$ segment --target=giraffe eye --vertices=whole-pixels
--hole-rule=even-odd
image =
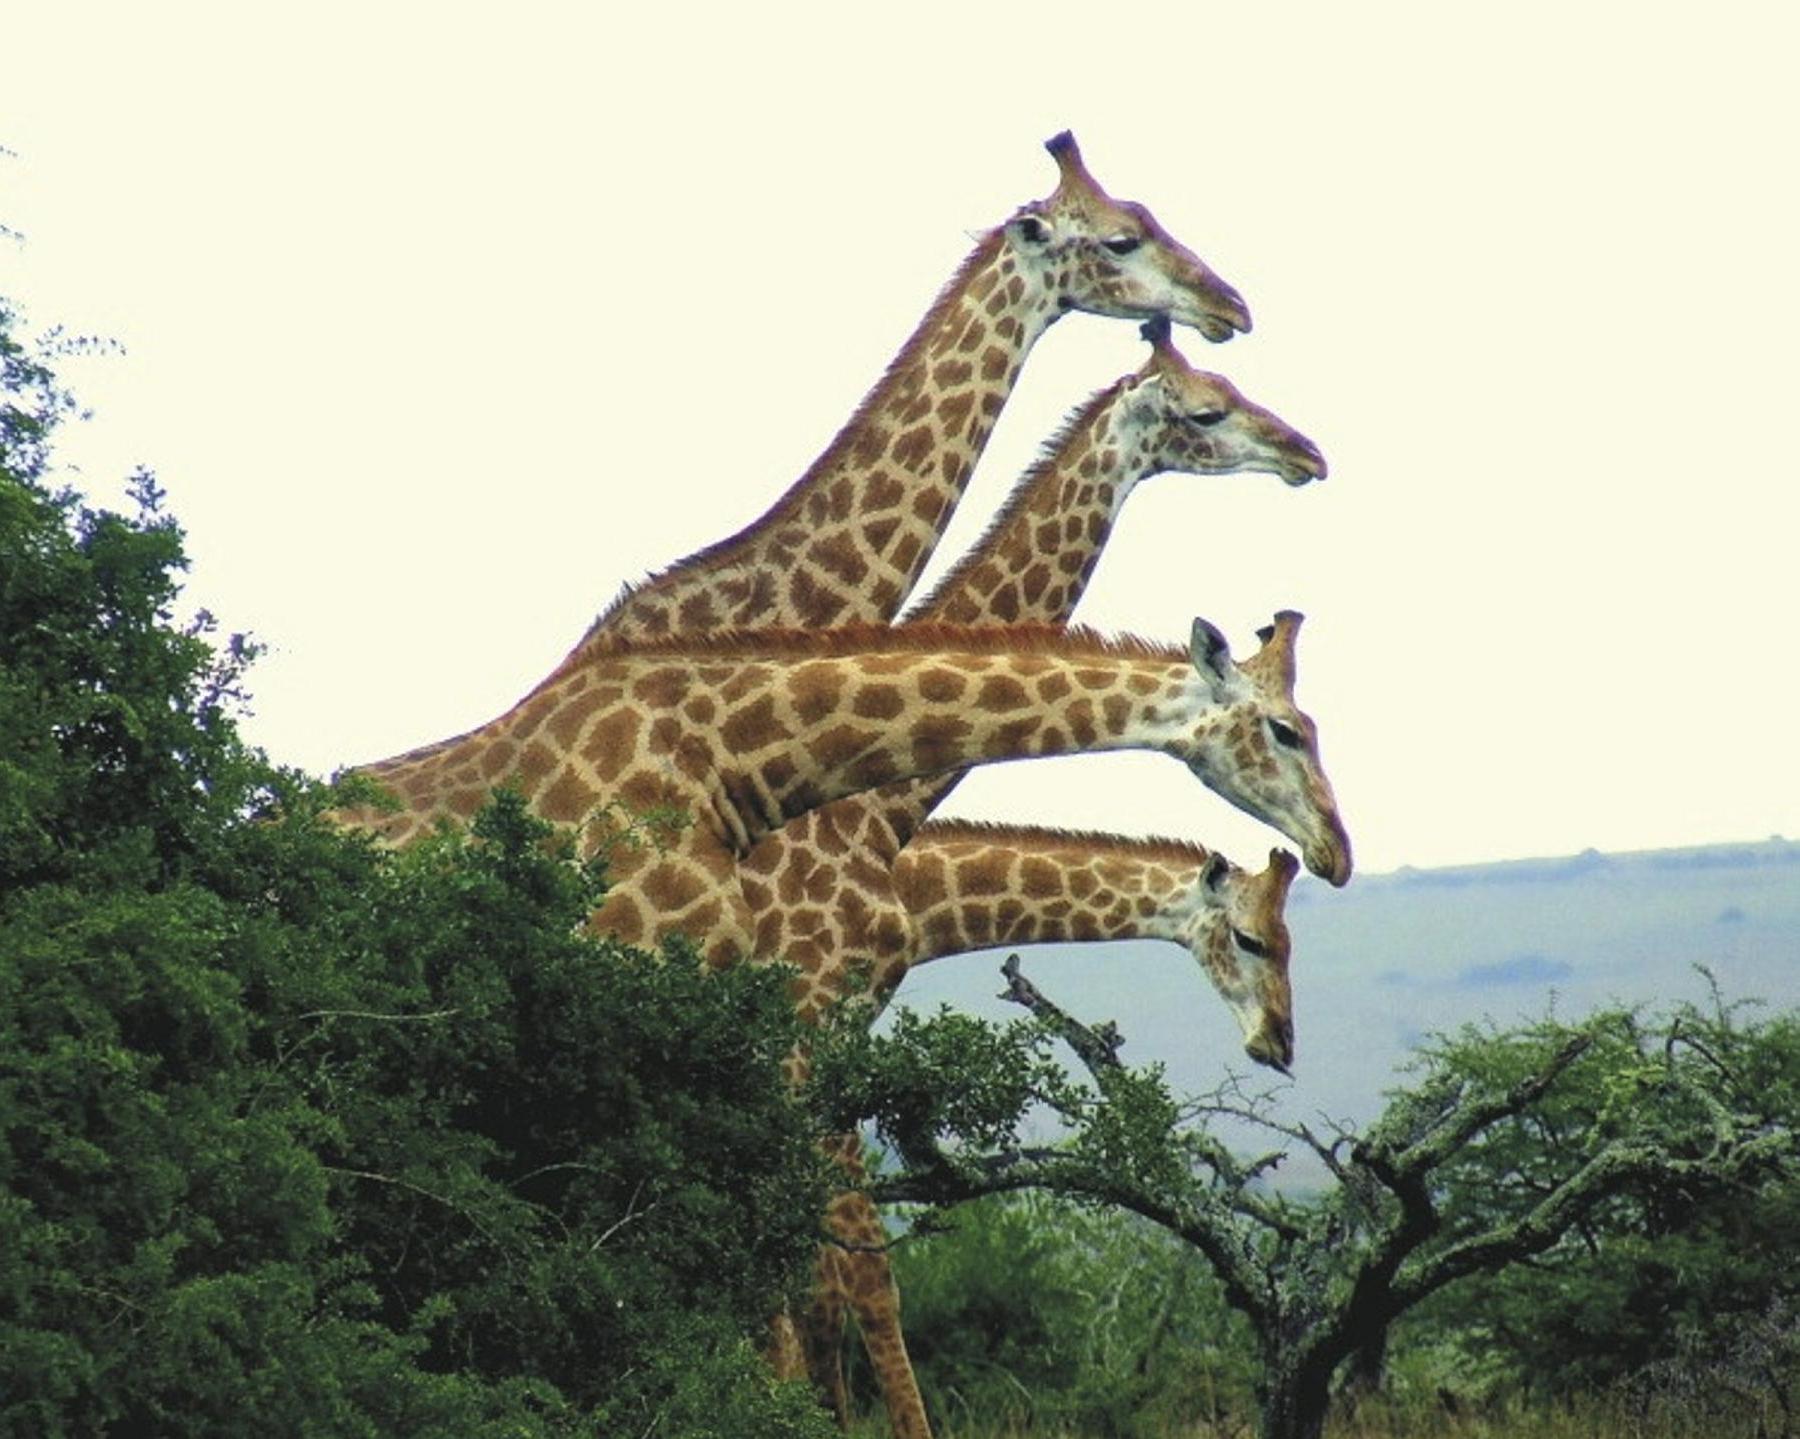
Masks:
[[[1261,958],[1266,958],[1269,952],[1267,946],[1258,940],[1240,930],[1233,928],[1232,932],[1233,938],[1237,945],[1250,955]]]
[[[1227,417],[1227,412],[1218,408],[1189,413],[1187,417],[1191,422],[1204,427],[1215,426],[1223,422]]]
[[[1141,236],[1121,235],[1106,239],[1101,243],[1109,252],[1117,256],[1129,255],[1140,247],[1143,242]]]
[[[1277,743],[1289,748],[1297,749],[1302,747],[1302,738],[1294,728],[1279,720],[1269,719],[1268,724],[1270,731]]]

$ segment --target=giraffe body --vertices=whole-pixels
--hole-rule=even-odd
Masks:
[[[597,620],[582,645],[601,635],[647,637],[739,626],[817,626],[892,619],[914,587],[953,513],[1031,347],[1049,326],[1071,309],[1128,319],[1167,315],[1219,342],[1251,327],[1242,298],[1161,227],[1144,207],[1114,200],[1088,174],[1072,135],[1065,133],[1047,143],[1061,176],[1052,196],[1026,205],[981,239],[878,382],[823,454],[758,522],[625,592]],[[923,1410],[896,1328],[876,1362],[896,1435],[929,1436]],[[857,908],[855,874],[840,888],[843,924],[884,933],[890,950],[898,920],[891,905]],[[856,826],[846,820],[796,831],[793,854],[833,852],[850,866],[837,831]],[[838,922],[813,904],[787,909],[782,927],[796,932],[809,926],[821,940]],[[872,880],[878,901],[886,881]],[[855,935],[855,954],[868,947]]]
[[[1072,308],[1117,317],[1170,316],[1218,342],[1251,325],[1242,300],[1140,206],[1114,201],[1088,174],[1071,136],[1048,143],[1062,176],[1050,198],[1027,205],[982,239],[885,374],[819,460],[756,524],[627,591],[601,616],[563,668],[612,641],[752,625],[816,626],[891,619],[929,560],[1030,348],[1052,322]],[[732,878],[747,873],[727,804],[704,814],[727,829],[655,857],[621,851],[613,867],[616,902],[596,919],[644,942],[667,929],[720,927],[714,958],[741,954],[769,927],[788,939],[810,930],[820,955],[843,915],[852,953],[894,952],[901,923],[882,864],[898,852],[904,836],[878,813],[825,818],[815,810],[791,826],[789,844],[771,844],[783,909],[749,906]],[[481,731],[371,768],[406,791],[409,815],[359,817],[402,841],[427,815],[470,813],[476,797],[502,778],[530,791],[543,812],[570,818],[595,786],[593,775],[519,734],[516,753],[492,742],[506,717]],[[896,1435],[930,1433],[894,1326],[879,1366]],[[634,775],[616,796],[626,806],[676,795],[663,776]],[[834,859],[803,876],[789,872],[820,854]],[[840,874],[835,905],[821,903],[834,869]],[[878,901],[857,906],[859,884]],[[681,747],[680,763],[696,759],[692,744]],[[870,837],[873,853],[854,853]],[[1070,608],[1079,583],[1066,588]]]

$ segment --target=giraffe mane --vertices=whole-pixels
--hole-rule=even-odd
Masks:
[[[1047,654],[1069,659],[1148,659],[1191,664],[1189,648],[1127,634],[1109,636],[1085,626],[1066,627],[1047,623],[962,625],[936,622],[911,622],[893,625],[862,622],[824,629],[782,627],[729,629],[638,638],[615,637],[602,632],[559,665],[559,673],[576,663],[605,656],[666,655],[698,658],[721,657],[840,656],[869,653]]]
[[[855,434],[880,403],[885,403],[888,384],[916,364],[923,365],[926,337],[949,312],[963,288],[977,272],[991,262],[1002,246],[1004,224],[987,231],[938,293],[933,302],[875,384],[865,394],[834,438],[799,478],[760,516],[734,533],[632,583],[627,582],[589,628],[584,642],[602,632],[610,619],[629,599],[695,567],[705,567],[724,557],[762,527],[775,521],[798,502],[799,495],[823,472],[834,466],[854,441]]]
[[[1097,850],[1134,857],[1204,867],[1214,852],[1195,842],[1164,836],[1126,836],[1111,832],[963,819],[932,819],[919,829],[914,838],[1026,846],[1090,854]]]
[[[1121,387],[1136,375],[1135,371],[1102,388],[1069,414],[1040,448],[1037,457],[1019,479],[976,543],[949,568],[924,599],[908,607],[913,615],[928,611],[986,560],[986,548],[1030,505],[1037,482],[1059,464],[1068,445],[1094,422],[1101,410],[1115,399]]]

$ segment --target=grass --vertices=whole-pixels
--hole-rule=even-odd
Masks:
[[[1760,1411],[1717,1395],[1685,1400],[1657,1397],[1646,1406],[1606,1395],[1569,1404],[1531,1404],[1515,1401],[1472,1412],[1419,1403],[1400,1404],[1380,1398],[1365,1403],[1353,1414],[1335,1414],[1326,1427],[1326,1439],[1752,1439],[1800,1439],[1800,1415],[1786,1416],[1772,1400]],[[937,1439],[1125,1439],[1254,1439],[1254,1429],[1247,1416],[1244,1421],[1170,1428],[1136,1434],[1123,1422],[1108,1433],[1059,1427],[1019,1427],[1012,1425],[942,1424],[935,1431]],[[890,1439],[885,1419],[877,1414],[852,1425],[849,1439]]]

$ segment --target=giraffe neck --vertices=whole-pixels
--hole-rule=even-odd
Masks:
[[[1009,945],[1127,939],[1156,939],[1188,944],[1198,915],[1197,896],[1208,852],[1185,843],[1034,829],[938,822],[923,827],[894,865],[895,889],[911,920],[911,965],[975,949]]]
[[[838,799],[884,785],[975,765],[1073,752],[1134,749],[1163,751],[1196,765],[1230,716],[1185,651],[1043,627],[1002,630],[916,626],[834,631],[826,653],[815,636],[794,636],[802,651],[787,656],[685,656],[665,681],[652,654],[631,661],[650,674],[637,684],[685,683],[683,714],[712,713],[718,721],[685,736],[683,764],[708,776],[708,821],[738,855],[784,823]],[[767,634],[744,637],[745,644],[769,645]]]
[[[1071,417],[1017,484],[985,534],[908,615],[910,621],[960,624],[1067,623],[1087,585],[1127,495],[1156,465],[1149,447],[1120,415],[1120,401],[1133,376],[1128,376],[1097,393]]]
[[[908,619],[959,624],[1067,623],[1086,588],[1130,489],[1157,467],[1149,447],[1120,420],[1120,400],[1133,376],[1127,376],[1094,396],[1068,422],[1019,482],[983,538],[946,576]],[[963,775],[954,772],[877,790],[858,802],[879,810],[880,825],[892,838],[896,853],[959,784]]]
[[[750,526],[622,594],[591,628],[583,644],[602,632],[632,638],[754,625],[821,627],[892,619],[929,561],[1032,345],[1060,314],[1050,272],[1017,251],[1003,226],[984,237],[829,447],[771,509]]]
[[[1197,768],[1227,749],[1233,717],[1183,649],[1042,626],[994,628],[865,625],[819,633],[799,630],[735,632],[624,644],[608,639],[571,658],[509,711],[473,732],[362,769],[400,794],[404,812],[392,821],[372,821],[393,843],[403,843],[438,816],[468,818],[496,785],[510,785],[551,821],[576,822],[612,800],[636,813],[668,809],[688,814],[738,857],[789,821],[853,793],[972,765],[1064,753],[1119,749],[1162,750]]]

